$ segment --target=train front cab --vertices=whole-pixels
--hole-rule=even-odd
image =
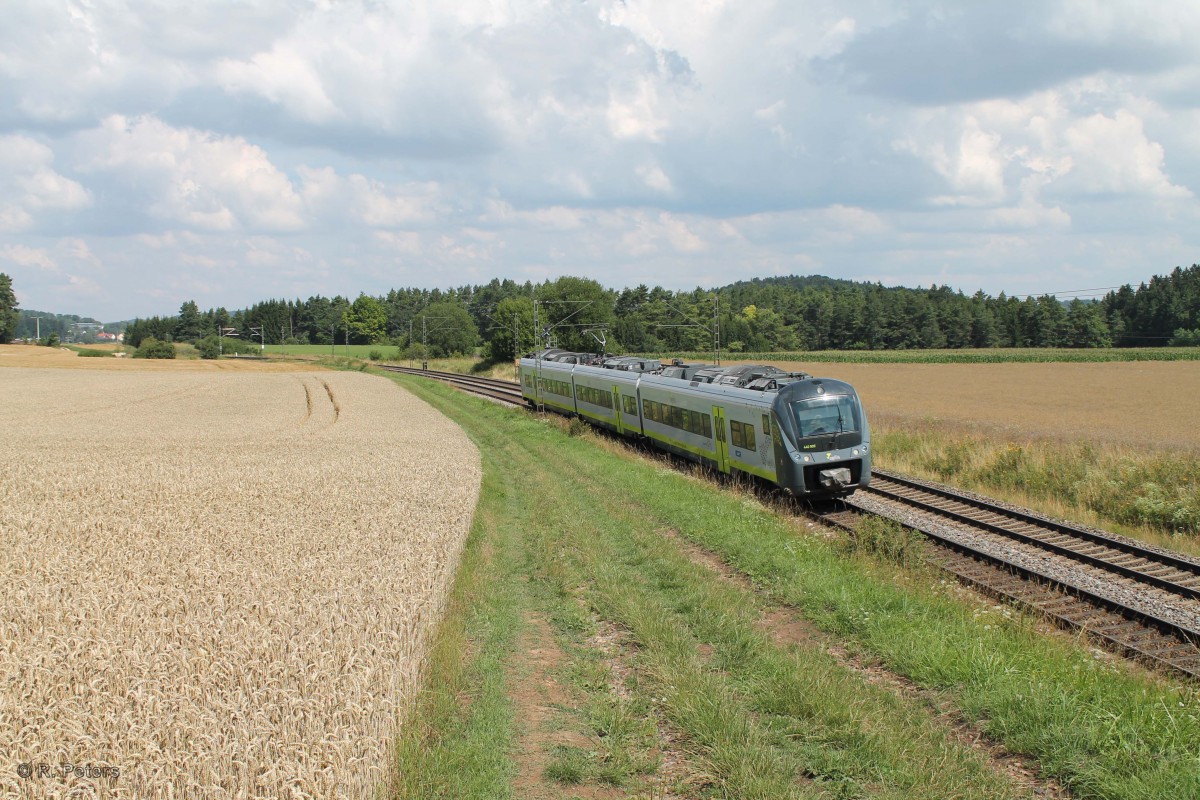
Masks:
[[[776,470],[779,485],[799,496],[845,496],[869,484],[871,471],[869,428],[865,413],[855,391],[849,384],[830,379],[811,379],[784,385],[778,392],[772,408],[772,436],[775,444]]]

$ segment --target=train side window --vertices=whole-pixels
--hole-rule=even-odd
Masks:
[[[752,451],[756,450],[756,439],[755,430],[752,423],[744,423],[736,421],[730,421],[731,443],[736,447]]]
[[[635,397],[629,396],[624,396],[623,399],[624,409],[627,414],[633,415],[637,415],[637,402]]]
[[[770,435],[770,418],[768,414],[762,414],[762,432],[766,435]]]

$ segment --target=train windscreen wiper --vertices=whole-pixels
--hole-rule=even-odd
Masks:
[[[834,449],[838,435],[844,431],[844,420],[839,402],[835,406],[838,412],[838,430],[832,433],[828,449]]]

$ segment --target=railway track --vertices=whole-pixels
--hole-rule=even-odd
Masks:
[[[426,370],[388,365],[380,365],[380,368],[388,371],[406,374],[412,374],[443,381],[500,402],[516,406],[526,406],[518,383],[510,381],[472,376],[459,373]]]
[[[1041,614],[1061,626],[1082,631],[1111,649],[1158,668],[1200,679],[1200,562],[1119,536],[1058,521],[982,497],[875,469],[871,486],[833,508],[811,512],[820,521],[852,532],[865,515],[879,515],[924,534],[932,544],[928,559],[981,591]],[[443,380],[469,391],[512,405],[526,405],[517,382],[384,365],[387,370]]]
[[[852,530],[856,513],[881,515],[926,535],[937,547],[929,559],[974,587],[1042,614],[1062,626],[1082,631],[1113,649],[1164,670],[1200,679],[1200,561],[1112,534],[1065,523],[965,492],[875,469],[870,488],[857,493],[827,522]]]

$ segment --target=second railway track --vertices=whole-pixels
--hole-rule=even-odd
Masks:
[[[816,514],[822,521],[852,531],[862,513],[882,516],[925,534],[936,547],[929,559],[968,584],[1046,616],[1058,624],[1084,631],[1111,648],[1168,671],[1200,679],[1200,561],[1112,534],[1061,522],[973,494],[875,469],[870,488],[853,496],[841,508]],[[430,377],[513,406],[526,405],[517,382],[385,365],[385,370]]]
[[[389,365],[379,365],[381,369],[404,374],[411,374],[440,380],[498,401],[516,406],[525,405],[519,385],[515,382],[467,375],[459,373],[435,371]]]

